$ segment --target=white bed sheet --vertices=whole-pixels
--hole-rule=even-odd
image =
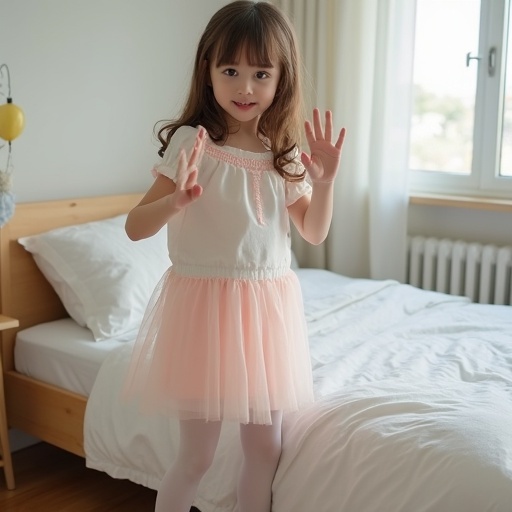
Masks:
[[[100,367],[109,354],[135,338],[137,332],[132,332],[122,336],[99,342],[95,342],[90,330],[80,326],[71,318],[67,318],[34,326],[18,332],[14,349],[15,368],[19,373],[85,396],[89,396]]]
[[[297,270],[302,286],[310,336],[316,402],[311,407],[285,416],[283,427],[283,450],[273,487],[273,510],[277,512],[374,512],[378,510],[398,512],[510,512],[512,500],[512,307],[473,305],[466,299],[417,289],[391,281],[351,280],[324,270]],[[89,399],[85,421],[85,446],[87,466],[155,488],[177,452],[178,438],[177,422],[166,418],[144,417],[118,399],[130,355],[129,344],[111,354],[101,368]],[[203,512],[230,512],[234,511],[236,481],[241,459],[237,425],[225,423],[213,465],[200,484],[196,504]]]

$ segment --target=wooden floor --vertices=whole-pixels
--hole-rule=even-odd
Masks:
[[[120,511],[127,512],[153,512],[156,492],[124,480],[116,480],[103,473],[86,468],[84,459],[73,455],[44,443],[41,443],[13,453],[13,461],[16,483],[16,490],[7,491],[2,469],[0,469],[0,512],[88,512]]]

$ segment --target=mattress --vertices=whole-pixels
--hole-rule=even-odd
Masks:
[[[22,374],[88,397],[102,363],[111,352],[119,348],[135,338],[136,330],[118,338],[113,338],[99,342],[94,341],[91,331],[87,328],[79,326],[74,320],[68,318],[37,325],[18,332],[15,345],[15,365],[16,371]]]

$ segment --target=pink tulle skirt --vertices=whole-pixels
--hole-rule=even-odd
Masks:
[[[171,269],[163,277],[153,294],[136,340],[124,390],[127,399],[136,399],[142,412],[174,415],[181,419],[230,420],[242,423],[271,424],[271,410],[289,411],[298,409],[313,400],[311,366],[300,284],[292,270],[281,278],[260,280],[186,277],[178,274]]]

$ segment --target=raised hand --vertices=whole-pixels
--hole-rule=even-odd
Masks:
[[[332,183],[336,176],[340,161],[345,134],[345,128],[341,129],[335,144],[332,143],[332,133],[333,127],[331,111],[326,111],[325,116],[325,133],[323,129],[319,110],[315,108],[313,112],[313,127],[309,121],[305,121],[305,130],[306,136],[310,150],[310,155],[304,152],[301,155],[301,160],[307,171],[311,179],[315,183]]]
[[[197,175],[198,173],[197,164],[203,152],[206,138],[206,130],[201,127],[198,132],[194,145],[188,157],[184,149],[180,150],[179,158],[176,182],[176,187],[175,191],[172,195],[172,200],[176,208],[181,209],[187,206],[198,198],[202,193],[202,187],[197,182]]]

